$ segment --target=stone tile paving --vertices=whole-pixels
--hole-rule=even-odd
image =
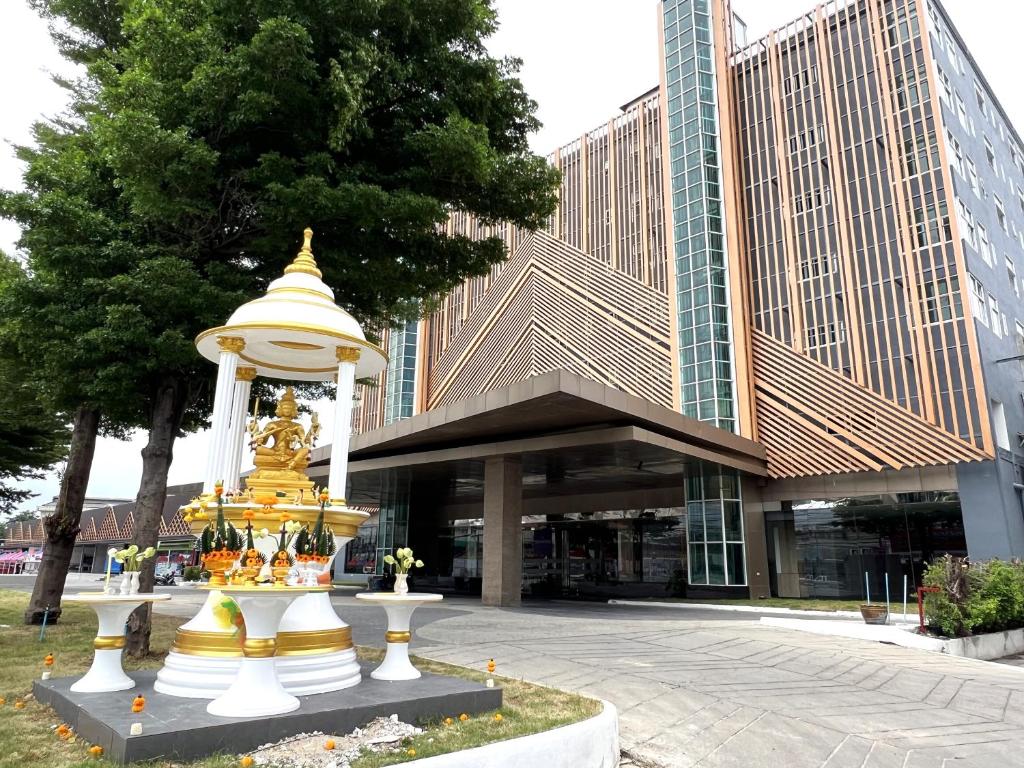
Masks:
[[[480,668],[493,656],[501,673],[605,698],[618,706],[625,765],[678,767],[897,768],[1024,766],[1024,669],[843,638],[820,636],[760,625],[744,616],[742,621],[664,611],[602,606],[549,606],[506,611],[459,603],[460,614],[434,620],[416,629],[415,654]]]

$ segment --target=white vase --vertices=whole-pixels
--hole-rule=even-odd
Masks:
[[[140,572],[136,571],[127,571],[122,574],[120,586],[120,595],[134,595],[138,593],[139,589],[139,584]]]
[[[409,591],[407,581],[408,573],[396,573],[395,578],[394,593],[400,595],[406,595]]]

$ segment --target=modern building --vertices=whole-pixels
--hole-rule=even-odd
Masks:
[[[943,551],[982,557],[1024,557],[1024,145],[938,0],[832,0],[751,44],[726,0],[661,0],[657,41],[664,52],[661,85],[550,156],[563,175],[559,207],[544,231],[529,233],[453,215],[449,235],[502,238],[509,261],[453,290],[430,316],[385,334],[392,361],[385,373],[357,393],[349,498],[380,510],[350,551],[349,568],[380,572],[382,553],[406,543],[426,553],[428,583],[483,593],[486,602],[512,604],[525,595],[702,594],[861,597],[867,579],[873,591],[917,584],[924,564]]]

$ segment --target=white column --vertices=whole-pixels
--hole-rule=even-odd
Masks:
[[[220,474],[224,467],[228,443],[228,433],[231,411],[231,402],[240,352],[244,349],[245,344],[243,339],[235,337],[218,337],[218,344],[221,350],[218,361],[218,372],[215,392],[212,425],[212,434],[203,491],[207,493],[212,492],[217,481],[223,479]]]
[[[336,349],[338,365],[334,428],[329,471],[328,489],[333,504],[343,503],[346,490],[348,457],[351,432],[351,422],[355,380],[356,364],[360,356],[360,348],[340,346]]]
[[[244,452],[244,440],[248,406],[252,383],[256,375],[256,368],[240,366],[236,370],[228,432],[228,443],[226,456],[221,475],[226,489],[238,488],[242,459]]]

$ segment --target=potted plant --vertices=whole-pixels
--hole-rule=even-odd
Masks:
[[[384,562],[393,567],[395,578],[394,593],[400,595],[408,594],[408,588],[407,581],[409,572],[412,567],[422,568],[424,564],[422,560],[415,560],[412,548],[398,548],[394,555],[385,555]]]
[[[888,610],[885,605],[873,603],[865,603],[860,605],[860,612],[866,624],[879,625],[887,624],[888,620]]]
[[[149,547],[141,551],[137,544],[133,544],[128,547],[114,553],[114,560],[123,566],[122,578],[120,588],[120,595],[133,595],[139,592],[139,581],[141,565],[144,560],[154,556],[156,552],[155,547]]]

